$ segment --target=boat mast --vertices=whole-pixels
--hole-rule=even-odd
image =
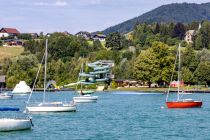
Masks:
[[[81,72],[82,74],[84,70],[84,66],[82,61],[82,65]],[[82,90],[82,82],[81,84],[81,92]]]
[[[46,81],[47,67],[47,51],[48,43],[48,39],[46,39],[46,43],[45,56],[45,64],[44,77],[44,89],[43,100],[43,104],[45,101],[46,87]]]
[[[178,49],[179,56],[177,57],[179,57],[178,60],[178,90],[177,99],[179,102],[180,98],[180,76],[181,78],[180,73],[181,61],[180,63],[181,59],[179,58],[181,58],[180,54],[181,56],[180,51],[180,43]]]

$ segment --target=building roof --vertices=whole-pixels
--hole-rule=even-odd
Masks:
[[[102,38],[106,38],[106,35],[100,34],[94,34],[93,37]]]
[[[13,28],[2,28],[0,31],[2,33],[7,33],[16,34],[20,34],[20,33],[17,29]]]
[[[90,35],[90,33],[86,31],[81,31],[75,34],[76,35],[82,35],[87,34],[85,35]]]
[[[5,83],[6,81],[6,76],[4,75],[0,75],[0,83]]]
[[[185,33],[187,34],[194,35],[195,34],[195,30],[189,30]]]

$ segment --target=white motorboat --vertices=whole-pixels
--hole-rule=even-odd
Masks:
[[[33,124],[32,125],[32,120],[30,119],[17,119],[5,118],[1,118],[0,121],[0,132],[5,131],[13,131],[24,130],[31,129],[31,128]]]
[[[12,99],[13,97],[13,95],[9,95],[8,92],[5,92],[0,94],[0,99]]]
[[[45,53],[42,59],[42,62],[40,63],[42,64],[45,59],[45,65],[44,69],[45,67],[44,74],[44,86],[43,101],[37,105],[33,106],[29,105],[29,102],[33,92],[33,90],[35,86],[35,84],[37,80],[37,79],[41,68],[41,64],[37,73],[35,81],[33,86],[32,91],[29,97],[27,102],[26,111],[31,112],[75,112],[76,110],[76,105],[73,103],[54,102],[46,102],[45,98],[46,90],[46,82],[47,66],[47,48],[48,40],[46,40],[46,46]]]
[[[23,94],[30,93],[31,92],[31,88],[27,85],[25,81],[20,81],[15,87],[12,92],[12,93],[17,94]]]
[[[84,95],[80,95],[82,96],[74,97],[73,96],[73,101],[76,103],[83,103],[96,102],[98,98],[98,96]]]
[[[65,103],[67,104],[60,102],[48,102],[50,103],[44,102],[46,103],[41,103],[37,106],[34,106],[26,107],[26,111],[31,112],[75,112],[76,110],[76,105],[73,103]]]

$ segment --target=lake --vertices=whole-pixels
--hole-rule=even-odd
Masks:
[[[167,109],[165,105],[165,94],[156,94],[148,95],[138,92],[116,91],[109,92],[104,92],[93,94],[99,96],[97,103],[93,103],[77,104],[77,112],[58,113],[54,113],[32,114],[34,126],[32,130],[9,132],[0,132],[0,139],[42,140],[44,139],[57,140],[55,139],[90,140],[114,140],[121,139],[119,140],[150,139],[170,139],[174,140],[181,139],[210,139],[210,94],[202,94],[184,95],[187,96],[203,99],[203,104],[202,108],[188,109]],[[47,93],[46,100],[51,101],[67,101],[72,100],[72,97],[76,95],[71,91],[67,91],[55,93],[56,92]],[[27,96],[15,95],[13,100],[0,100],[2,106],[7,106],[20,107],[23,112]],[[32,97],[32,102],[42,101],[42,93],[35,93]],[[11,116],[18,116],[22,113],[8,112],[0,113],[0,117]],[[171,94],[173,99],[177,95]]]

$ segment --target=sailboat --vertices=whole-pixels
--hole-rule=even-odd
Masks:
[[[47,66],[47,55],[48,43],[48,39],[46,39],[46,44],[45,53],[42,59],[42,60],[41,64],[42,64],[44,59],[45,59],[45,63],[44,78],[44,86],[43,101],[37,105],[35,106],[29,106],[29,102],[33,92],[33,90],[35,86],[36,81],[38,77],[40,69],[41,69],[41,65],[40,66],[38,71],[36,77],[33,87],[33,88],[30,95],[29,96],[26,106],[26,111],[31,112],[69,112],[74,111],[75,113],[76,109],[76,104],[75,106],[74,102],[65,103],[61,102],[46,102],[45,96],[46,94],[46,82]]]
[[[170,85],[169,87],[166,98],[166,104],[168,108],[193,108],[200,107],[202,106],[202,102],[201,100],[187,99],[182,99],[180,95],[182,92],[180,90],[180,86],[181,72],[181,68],[180,70],[181,64],[181,58],[180,47],[180,43],[178,47],[178,48],[175,62],[174,67],[173,73],[174,72],[176,64],[177,56],[178,58],[178,84],[177,99],[173,101],[168,101],[168,99],[170,91]],[[172,82],[173,76],[173,75],[172,73],[171,80]]]
[[[98,98],[98,96],[92,96],[88,94],[84,93],[88,90],[84,90],[83,92],[82,85],[84,84],[94,84],[91,82],[80,80],[80,76],[85,76],[83,77],[90,78],[88,77],[94,78],[93,75],[87,74],[86,75],[83,71],[83,63],[82,65],[82,69],[80,71],[78,79],[78,84],[79,84],[81,85],[81,89],[79,91],[80,95],[76,97],[73,97],[74,102],[77,103],[85,103],[96,102]]]

